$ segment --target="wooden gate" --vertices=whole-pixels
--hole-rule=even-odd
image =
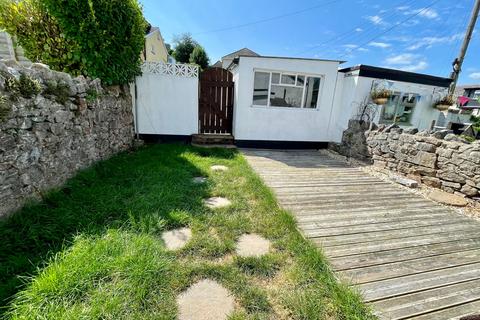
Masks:
[[[200,73],[199,96],[199,123],[200,133],[217,134],[232,134],[233,107],[234,97],[234,85],[232,73],[230,71],[220,68],[210,68]]]

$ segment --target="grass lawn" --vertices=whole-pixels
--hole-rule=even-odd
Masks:
[[[62,188],[44,195],[42,202],[28,205],[10,218],[0,222],[0,296],[4,318],[23,319],[175,319],[177,313],[176,296],[198,280],[208,278],[217,280],[233,293],[236,301],[236,310],[231,319],[374,319],[356,293],[336,281],[323,255],[295,229],[295,221],[289,213],[279,208],[274,196],[250,168],[241,154],[233,150],[202,149],[179,145],[156,145],[142,148],[134,152],[121,154],[81,172]],[[273,242],[273,252],[260,258],[239,258],[235,256],[235,242],[242,234],[256,232]],[[162,231],[188,225],[193,231],[192,240],[181,251],[171,252],[166,250],[160,236]],[[232,206],[214,210],[205,207],[201,200],[211,196],[222,196],[232,200]],[[209,167],[216,164],[229,166],[228,172],[211,172]],[[208,176],[208,183],[196,186],[191,179],[196,176]]]

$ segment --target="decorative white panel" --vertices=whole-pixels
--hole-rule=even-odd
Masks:
[[[194,78],[198,78],[199,73],[199,69],[197,66],[185,64],[175,64],[159,62],[145,62],[142,66],[142,73],[158,74]]]

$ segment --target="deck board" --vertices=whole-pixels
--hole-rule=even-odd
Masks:
[[[242,150],[251,166],[274,191],[281,205],[295,215],[300,230],[317,245],[323,249],[338,276],[349,282],[360,290],[365,300],[371,304],[380,319],[454,319],[480,311],[480,223],[393,184],[381,180],[343,162],[316,151]]]

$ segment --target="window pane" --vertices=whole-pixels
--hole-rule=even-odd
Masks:
[[[272,73],[272,83],[277,84],[279,84],[280,78],[280,73]]]
[[[301,75],[297,76],[297,84],[295,85],[302,87],[304,86],[305,76],[299,76]]]
[[[380,121],[380,122],[385,123],[390,123],[394,121],[396,116],[397,103],[398,105],[400,98],[400,93],[394,93],[389,99],[385,106],[384,106]]]
[[[320,84],[321,78],[315,77],[307,77],[306,83],[304,107],[307,108],[316,108],[319,97]]]
[[[301,106],[302,96],[303,92],[303,88],[286,86],[278,85],[271,85],[270,104],[271,106],[282,107],[293,107],[300,108]]]
[[[270,79],[270,73],[262,72],[255,72],[254,81],[253,104],[253,105],[257,105],[266,106],[267,104],[269,83]]]
[[[296,77],[295,75],[283,74],[282,75],[281,82],[282,84],[286,84],[295,85]]]

